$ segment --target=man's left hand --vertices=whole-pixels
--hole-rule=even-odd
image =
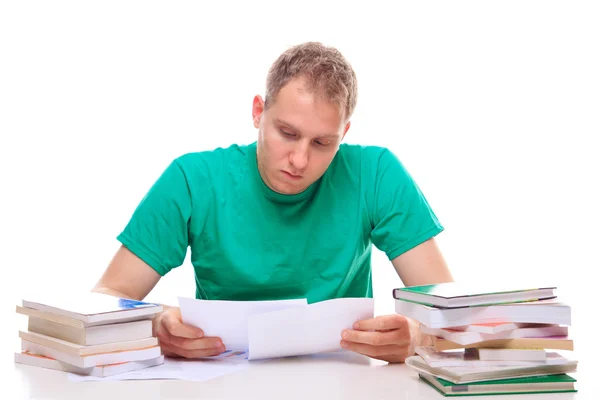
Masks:
[[[342,337],[341,346],[346,349],[377,359],[393,363],[403,362],[408,357],[414,354],[414,350],[416,346],[423,345],[429,338],[419,330],[419,323],[411,319],[398,314],[392,314],[373,318],[356,322],[351,330],[346,330],[342,332]]]

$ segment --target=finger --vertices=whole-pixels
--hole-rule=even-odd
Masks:
[[[181,357],[181,356],[168,348],[168,345],[161,343],[160,345],[162,352],[162,354],[166,357],[170,357],[174,358]]]
[[[175,354],[181,357],[192,359],[216,356],[224,352],[226,348],[223,346],[219,348],[208,349],[198,350],[188,350],[179,348],[171,345],[167,343],[161,345],[162,350],[165,355]]]
[[[403,316],[398,314],[394,314],[390,315],[380,316],[373,318],[356,322],[352,327],[356,330],[361,330],[365,331],[370,330],[383,331],[387,330],[400,329],[408,328],[408,323],[407,318]]]
[[[406,352],[399,346],[395,345],[391,345],[375,346],[366,344],[341,341],[340,343],[343,348],[365,355],[372,357],[378,357],[397,354],[402,354]]]
[[[166,328],[160,327],[157,333],[158,338],[160,343],[165,343],[170,345],[170,346],[184,350],[194,350],[209,349],[220,348],[223,344],[221,339],[217,337],[212,337],[196,338],[194,339],[172,335]]]
[[[208,337],[197,339],[192,339],[172,336],[168,342],[170,344],[179,348],[186,350],[194,350],[213,349],[222,347],[224,345],[220,338],[216,337]]]
[[[398,345],[408,345],[410,342],[410,336],[408,330],[398,329],[383,332],[377,331],[365,331],[347,330],[343,332],[342,337],[344,341],[358,343],[369,344],[375,346],[389,345],[393,344]]]
[[[204,336],[203,332],[200,328],[194,327],[190,325],[185,324],[178,318],[172,314],[165,314],[162,319],[162,323],[170,333],[174,336],[190,338],[199,338]]]

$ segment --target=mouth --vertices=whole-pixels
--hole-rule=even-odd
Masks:
[[[302,176],[300,175],[295,175],[288,172],[284,170],[282,170],[283,174],[288,178],[294,180],[298,180],[302,178]]]

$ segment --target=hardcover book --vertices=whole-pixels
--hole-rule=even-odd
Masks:
[[[554,293],[555,286],[550,287],[530,288],[518,286],[508,287],[504,285],[487,284],[485,285],[480,284],[474,285],[456,282],[447,282],[447,283],[413,286],[401,288],[397,288],[393,290],[393,297],[398,300],[410,301],[435,307],[448,308],[466,307],[497,304],[533,301],[551,299],[557,297]]]

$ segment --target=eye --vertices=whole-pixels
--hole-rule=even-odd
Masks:
[[[288,137],[295,137],[296,135],[292,133],[284,131],[285,130],[279,129],[282,134]]]
[[[326,146],[330,144],[330,141],[326,140],[315,140],[315,142],[313,142],[320,146]]]

